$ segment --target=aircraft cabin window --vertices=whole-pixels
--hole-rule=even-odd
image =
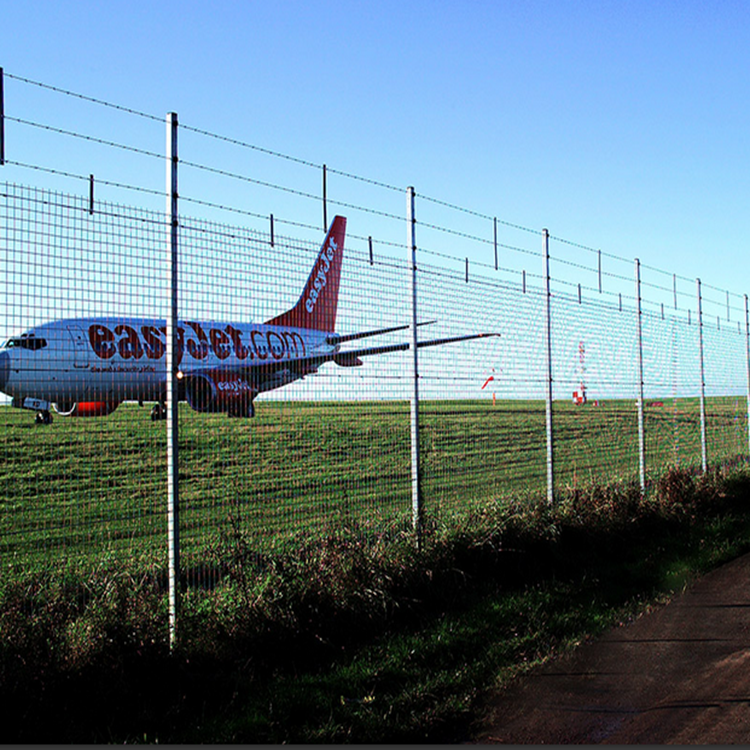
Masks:
[[[33,351],[37,351],[47,346],[47,342],[45,339],[34,336],[23,336],[16,338],[12,338],[7,341],[4,348],[8,348],[17,347]]]

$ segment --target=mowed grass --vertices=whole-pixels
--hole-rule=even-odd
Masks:
[[[180,528],[183,561],[198,565],[207,548],[227,529],[240,530],[258,550],[314,535],[345,519],[376,529],[411,522],[410,408],[406,402],[308,403],[259,401],[254,420],[197,414],[184,404],[180,408]],[[36,426],[33,413],[0,406],[0,562],[25,569],[57,558],[85,562],[123,551],[159,562],[166,559],[167,460],[165,423],[151,423],[148,408],[126,403],[109,417],[97,419],[56,419],[51,427]],[[535,401],[486,401],[423,402],[420,406],[422,490],[425,513],[459,513],[478,503],[545,494],[547,458],[544,403]],[[560,489],[629,481],[638,476],[637,414],[634,401],[614,400],[580,407],[556,401],[553,411],[556,486]],[[649,476],[658,476],[667,465],[698,468],[702,459],[698,399],[676,399],[646,404],[646,447]],[[728,397],[707,399],[707,439],[710,464],[724,463],[748,452],[746,399]]]

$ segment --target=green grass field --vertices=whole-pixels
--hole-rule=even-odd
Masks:
[[[409,404],[401,402],[314,403],[261,402],[254,420],[233,420],[221,415],[199,415],[182,404],[180,414],[180,526],[183,561],[197,563],[208,545],[233,523],[261,550],[295,537],[309,538],[333,522],[350,519],[371,529],[410,522],[411,506]],[[54,559],[90,562],[108,553],[142,555],[156,561],[166,560],[166,431],[164,423],[151,423],[148,409],[127,403],[106,419],[57,419],[50,428],[34,425],[33,413],[0,406],[0,562],[26,568]],[[460,513],[473,505],[546,493],[546,448],[544,403],[528,401],[443,401],[421,403],[421,454],[425,513]],[[554,408],[556,490],[632,480],[638,476],[637,417],[634,402],[613,400],[582,407],[556,401]],[[646,405],[647,464],[649,476],[655,477],[667,466],[700,467],[701,455],[698,399],[677,399]],[[709,463],[715,465],[748,454],[746,399],[729,397],[707,400],[707,435]]]

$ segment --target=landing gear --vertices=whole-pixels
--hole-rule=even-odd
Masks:
[[[36,425],[48,425],[52,423],[53,419],[51,413],[47,410],[41,410],[36,413],[35,420]]]
[[[152,421],[158,421],[166,419],[167,414],[166,405],[161,403],[156,403],[152,408],[150,416]]]
[[[255,416],[254,404],[250,401],[249,403],[236,405],[228,410],[227,413],[230,418],[251,418]]]

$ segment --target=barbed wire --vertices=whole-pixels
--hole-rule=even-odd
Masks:
[[[27,197],[28,201],[58,208],[72,209],[85,213],[90,213],[89,201],[83,196],[73,196],[53,191],[6,182],[1,184],[3,192],[1,193],[3,197],[10,197],[9,187],[45,192],[51,197],[45,198]],[[124,206],[109,202],[100,201],[96,213],[100,215],[119,218],[126,216],[126,212],[138,211],[144,215],[138,219],[151,224],[165,227],[169,226],[169,218],[162,212],[141,208],[134,208],[130,206]],[[73,204],[68,200],[72,197],[74,200]]]
[[[164,118],[158,117],[154,115],[96,98],[54,86],[20,76],[9,73],[3,69],[3,75],[8,78],[44,89],[76,98],[110,108],[133,115],[160,122],[164,122]]]
[[[403,193],[403,189],[387,183],[358,175],[257,145],[185,123],[180,123],[180,129],[208,138],[251,150],[317,170],[323,169],[330,173],[389,191]],[[152,121],[163,123],[166,118],[7,72],[2,70],[5,77],[25,84]],[[165,155],[141,148],[5,114],[3,119],[23,125],[152,158],[165,159]],[[595,268],[568,259],[556,257],[555,261],[573,268],[624,281],[626,277],[604,271],[601,267],[601,257],[629,264],[632,260],[555,235],[550,235],[549,239],[596,255],[599,262]],[[181,165],[209,172],[224,177],[241,180],[264,188],[276,190],[319,202],[322,196],[189,161],[180,160]],[[417,196],[424,201],[486,221],[538,236],[540,231],[421,193]],[[540,256],[541,252],[524,249],[437,224],[416,221],[421,227],[488,245],[534,256]],[[341,201],[329,200],[331,204],[401,222],[405,218],[380,210]],[[184,200],[201,205],[259,218],[260,214],[181,195]],[[5,159],[5,163],[78,179],[88,179],[88,177]],[[100,184],[158,195],[165,195],[160,191],[99,179]],[[674,285],[677,280],[690,283],[695,280],[642,263],[641,269],[672,277]],[[704,283],[702,287],[741,299],[745,296]],[[667,293],[677,293],[674,289],[644,281],[643,285]],[[457,259],[445,254],[432,252],[439,257]],[[293,226],[296,222],[278,219]],[[382,244],[401,245],[378,240]]]
[[[306,192],[260,180],[236,173],[221,169],[200,164],[186,160],[180,159],[180,165],[193,168],[224,177],[230,178],[262,187],[278,190],[298,196],[316,200],[320,200],[320,197]]]
[[[626,263],[632,263],[632,259],[627,259],[600,249],[595,248],[582,244],[554,235],[550,234],[549,241],[556,241],[566,245],[599,255],[603,258],[606,258]]]
[[[387,190],[399,193],[403,193],[405,189],[376,180],[356,175],[333,168],[327,167],[327,169],[330,173],[335,174],[357,181]]]
[[[183,123],[179,124],[180,129],[227,143],[271,156],[316,169],[320,169],[322,166],[306,160],[256,145],[230,137],[219,134]]]
[[[346,208],[350,208],[356,210],[366,213],[379,216],[393,220],[396,220],[401,222],[405,221],[405,217],[378,210],[352,204],[341,201],[329,200],[328,203]]]
[[[489,221],[494,221],[504,226],[534,234],[540,234],[539,230],[532,229],[516,224],[512,223],[497,217],[491,216],[438,199],[428,196],[420,194],[419,197],[424,200],[459,212]]]
[[[542,253],[498,242],[493,240],[437,225],[430,223],[417,221],[416,224],[420,227],[425,228],[480,243],[492,247],[501,248],[533,256],[540,257]],[[420,250],[427,250],[423,246]]]
[[[695,283],[695,279],[691,279],[687,277],[682,276],[678,274],[654,267],[647,264],[641,263],[641,269],[654,272],[663,275],[672,276],[678,280],[683,281],[690,283]]]
[[[163,160],[166,155],[149,151],[136,147],[107,140],[41,123],[5,115],[5,119],[12,122],[75,138],[139,154]]]
[[[154,121],[162,123],[165,118],[101,99],[82,94],[3,71],[3,75],[8,78],[44,89],[133,115]],[[180,123],[179,127],[183,130],[227,143],[312,168],[319,169],[324,166],[307,160],[214,132],[184,123]],[[333,168],[328,168],[329,172],[341,176],[392,191],[403,192],[402,188]]]
[[[47,167],[5,159],[6,164],[32,170],[44,172],[58,176],[90,182],[93,175],[83,175]],[[154,189],[117,182],[99,178],[96,178],[96,184],[121,189],[125,189],[166,198],[166,191],[159,191]]]
[[[392,191],[403,192],[403,189],[383,182],[353,174],[345,171],[329,167],[324,164],[319,164],[278,151],[263,147],[244,141],[212,132],[201,128],[181,123],[180,128],[196,134],[267,155],[318,170],[325,168],[328,173],[337,175]]]
[[[269,215],[259,213],[220,203],[213,202],[193,197],[189,195],[181,194],[178,199],[182,202],[189,203],[217,210],[229,212],[262,220],[269,220]],[[93,175],[78,174],[63,170],[12,160],[6,160],[5,164],[90,183]],[[165,190],[157,190],[135,185],[118,182],[97,177],[96,184],[139,192],[164,198],[168,195]],[[320,231],[319,227],[288,219],[278,216],[274,216],[275,223],[296,227],[316,232]],[[349,233],[350,238],[366,241],[375,241],[380,245],[396,247],[405,247],[405,243],[398,243],[379,238],[367,237]],[[232,175],[238,179],[253,182],[258,182],[241,175]],[[268,184],[265,186],[274,187],[284,190],[283,186],[275,186]],[[307,193],[306,197],[318,198]]]

